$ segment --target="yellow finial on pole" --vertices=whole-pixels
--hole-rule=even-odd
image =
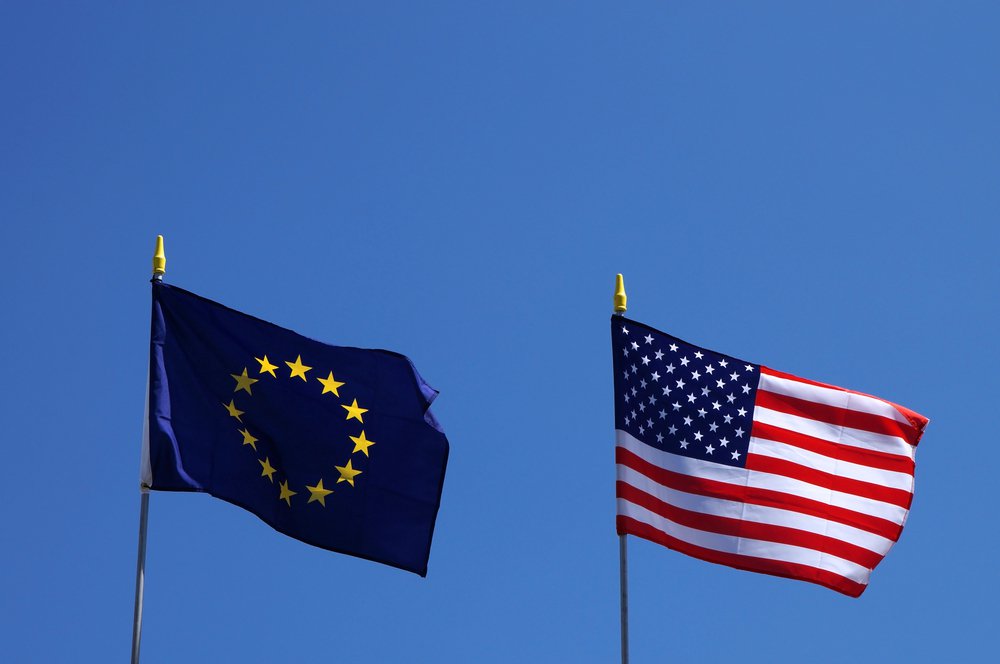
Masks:
[[[617,274],[616,279],[616,286],[613,300],[615,313],[620,314],[625,312],[627,308],[627,298],[624,286],[623,275],[621,274]]]
[[[157,235],[154,257],[153,258],[153,279],[160,280],[165,273],[166,259],[164,251],[163,236],[161,235]]]

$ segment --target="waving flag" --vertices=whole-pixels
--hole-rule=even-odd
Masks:
[[[899,537],[912,501],[915,449],[928,420],[913,411],[875,397],[797,377],[701,348],[634,321],[618,316],[612,318],[615,390],[618,533],[636,535],[698,558],[743,569],[813,582],[856,597],[866,589],[870,574]]]
[[[319,547],[380,562],[424,575],[446,469],[448,441],[428,409],[437,392],[424,382],[406,357],[393,352],[327,345],[166,284],[154,280],[148,411],[141,480],[150,489],[205,492],[248,510],[280,532]]]

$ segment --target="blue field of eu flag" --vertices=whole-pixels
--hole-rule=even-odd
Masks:
[[[425,576],[434,525],[439,507],[449,448],[446,437],[428,409],[437,392],[423,381],[407,357],[390,351],[330,346],[163,283],[154,281],[148,409],[142,468],[142,484],[154,490],[205,492],[246,509],[282,533],[322,548],[387,564]]]

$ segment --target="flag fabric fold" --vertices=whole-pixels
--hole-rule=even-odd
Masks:
[[[448,441],[428,408],[438,392],[425,383],[406,356],[387,351],[331,346],[229,308],[173,286],[154,281],[148,407],[143,454],[142,483],[153,490],[202,491],[246,509],[282,533],[319,547],[375,561],[425,576],[436,515],[439,507],[449,449]]]
[[[929,420],[915,412],[876,397],[804,379],[701,348],[633,320],[617,316],[611,318],[615,384],[617,532],[638,536],[698,558],[742,569],[813,582],[856,597],[866,589],[870,574],[899,537],[912,502],[915,449]]]

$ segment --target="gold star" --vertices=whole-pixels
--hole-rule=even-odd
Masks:
[[[238,421],[242,422],[240,415],[245,414],[245,412],[237,409],[234,404],[234,400],[231,400],[229,405],[223,404],[227,410],[230,416],[235,417]]]
[[[311,486],[307,485],[307,489],[311,492],[311,496],[306,504],[317,501],[325,507],[325,497],[334,491],[323,488],[323,481],[321,478],[316,486]]]
[[[332,372],[330,372],[328,378],[317,378],[317,380],[323,384],[324,388],[322,394],[330,392],[334,393],[335,395],[339,397],[338,388],[346,383],[336,381]]]
[[[286,361],[286,365],[288,365],[291,370],[290,378],[298,376],[304,381],[307,381],[305,373],[313,368],[302,364],[300,354],[294,363]]]
[[[355,398],[351,406],[342,405],[348,412],[346,419],[348,420],[353,418],[363,423],[362,414],[369,411],[367,409],[358,407],[357,401]]]
[[[359,451],[362,451],[366,457],[369,456],[368,448],[376,442],[366,439],[364,430],[363,429],[359,437],[349,436],[355,445],[352,454]]]
[[[337,483],[347,481],[352,486],[354,486],[354,478],[363,471],[353,469],[350,459],[348,461],[345,467],[334,467],[340,472],[340,477],[337,481]]]
[[[255,443],[259,440],[250,434],[246,428],[238,431],[243,435],[243,445],[250,445],[256,452],[256,447]]]
[[[260,365],[260,374],[269,373],[272,377],[276,377],[275,370],[279,367],[270,363],[266,354],[265,354],[263,358],[254,358]]]
[[[284,482],[280,483],[280,491],[279,500],[285,500],[290,508],[290,497],[298,493],[289,489],[287,481]]]
[[[271,466],[269,462],[269,457],[262,461],[258,460],[262,467],[262,472],[261,476],[265,476],[273,483],[273,476],[275,469]]]
[[[248,394],[252,395],[251,387],[253,383],[258,382],[258,380],[249,377],[245,367],[241,375],[230,375],[238,382],[234,392],[245,390]]]

